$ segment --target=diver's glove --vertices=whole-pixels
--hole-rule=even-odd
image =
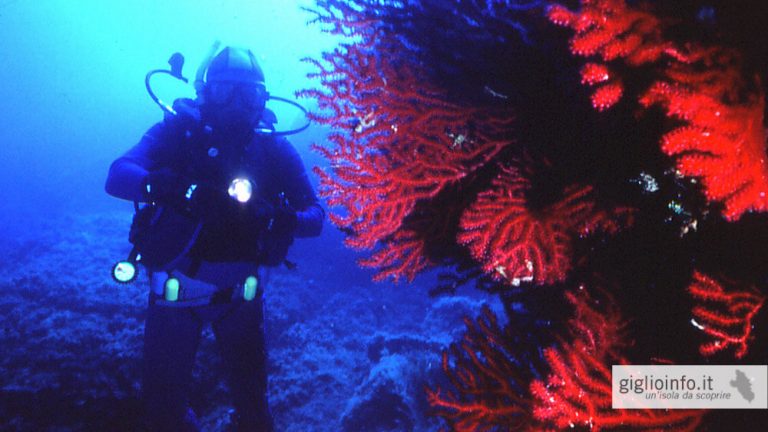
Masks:
[[[285,206],[276,206],[263,199],[259,199],[249,204],[250,215],[256,228],[262,231],[267,231],[274,235],[283,236],[291,236],[295,232],[298,221],[297,213],[293,210]]]

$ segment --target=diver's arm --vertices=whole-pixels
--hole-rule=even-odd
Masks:
[[[297,225],[295,233],[294,232],[295,237],[312,237],[319,236],[322,230],[323,222],[325,214],[319,203],[313,203],[305,209],[297,212]]]
[[[147,131],[137,145],[130,149],[122,156],[113,162],[110,167],[105,187],[107,193],[118,198],[134,201],[143,202],[147,201],[146,181],[148,173],[156,166],[156,158],[161,144],[163,132],[163,124],[159,123]]]
[[[287,166],[288,179],[287,192],[291,205],[296,212],[297,219],[296,228],[294,232],[294,237],[312,237],[319,236],[322,230],[325,214],[313,189],[308,177],[300,156],[290,143],[285,140],[285,144],[282,147]]]

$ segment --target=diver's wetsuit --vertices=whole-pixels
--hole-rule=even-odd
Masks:
[[[223,217],[222,221],[204,224],[197,241],[173,273],[193,294],[188,293],[172,306],[162,301],[162,286],[168,275],[164,272],[150,275],[151,289],[145,330],[142,396],[145,403],[146,421],[151,430],[174,431],[190,430],[186,396],[202,328],[207,323],[211,322],[220,352],[227,366],[240,430],[272,431],[272,420],[267,401],[266,352],[264,346],[262,279],[255,299],[250,302],[231,294],[233,285],[251,275],[263,275],[264,266],[281,264],[294,237],[319,236],[324,216],[297,151],[283,138],[255,135],[248,137],[224,136],[213,133],[188,134],[171,124],[161,123],[151,128],[138,144],[112,164],[106,184],[107,193],[117,197],[135,201],[147,201],[146,180],[148,172],[166,167],[183,174],[202,176],[218,181],[233,176],[229,171],[245,170],[255,181],[258,196],[276,205],[286,204],[296,211],[297,223],[293,232],[271,233],[269,229],[254,230]],[[196,302],[184,302],[191,297]],[[218,150],[211,154],[211,146]]]

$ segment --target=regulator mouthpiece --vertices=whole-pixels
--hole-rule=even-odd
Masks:
[[[235,178],[231,183],[228,189],[229,196],[241,203],[246,203],[251,199],[253,192],[253,186],[250,180],[243,178]]]

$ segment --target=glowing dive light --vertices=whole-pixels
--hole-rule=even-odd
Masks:
[[[249,201],[252,195],[253,191],[253,187],[251,181],[245,178],[235,178],[231,183],[228,189],[229,195],[236,200],[241,203],[245,203]]]
[[[133,281],[137,276],[138,272],[136,267],[134,263],[130,261],[119,261],[113,266],[112,271],[112,276],[115,281],[121,283],[129,283]]]

